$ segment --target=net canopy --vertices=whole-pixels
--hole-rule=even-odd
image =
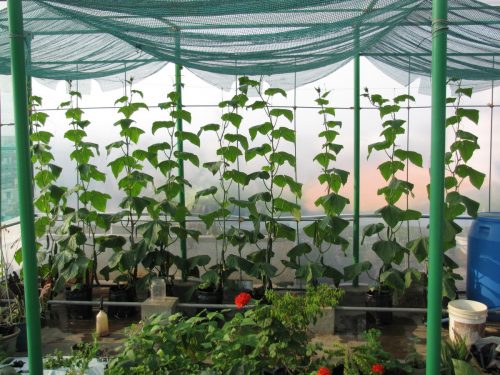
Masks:
[[[128,70],[135,76],[144,77],[155,72],[168,62],[180,63],[208,81],[221,86],[229,85],[235,75],[272,75],[284,86],[296,72],[295,83],[300,85],[323,77],[346,63],[358,53],[367,57],[383,70],[396,77],[410,70],[413,78],[430,75],[432,34],[431,14],[432,0],[424,0],[178,0],[23,0],[23,6],[27,48],[29,52],[28,70],[33,77],[62,80],[109,79]],[[500,7],[473,0],[450,0],[449,4],[448,41],[448,76],[475,81],[491,80],[500,77]],[[5,9],[0,12],[0,74],[10,74],[10,56],[7,15]]]

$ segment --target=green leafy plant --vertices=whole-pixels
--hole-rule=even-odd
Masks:
[[[398,232],[405,222],[418,220],[422,217],[420,212],[412,209],[402,209],[397,206],[402,197],[412,195],[414,185],[410,182],[397,178],[397,174],[403,172],[406,167],[404,162],[408,161],[417,166],[422,168],[422,156],[417,152],[407,150],[398,146],[397,141],[398,137],[406,133],[405,127],[406,121],[397,117],[400,107],[400,103],[408,100],[414,102],[414,97],[407,95],[401,95],[394,98],[391,102],[378,94],[370,94],[366,88],[364,95],[378,110],[383,123],[382,140],[368,146],[368,158],[374,150],[383,152],[388,159],[378,166],[378,170],[388,184],[378,190],[377,194],[384,197],[386,205],[375,212],[382,216],[383,222],[368,225],[364,228],[362,243],[366,237],[376,235],[379,239],[372,245],[372,249],[382,261],[383,265],[379,270],[376,280],[378,292],[383,288],[401,291],[409,287],[414,280],[420,279],[421,274],[416,269],[409,267],[402,271],[393,266],[401,264],[404,258],[409,255],[409,250],[399,242]],[[358,271],[367,269],[372,266],[360,263]]]
[[[118,113],[123,117],[113,124],[120,129],[121,139],[105,146],[109,156],[113,150],[117,150],[120,156],[117,157],[108,164],[114,176],[118,181],[118,188],[126,194],[119,206],[123,209],[118,215],[121,219],[122,227],[128,232],[128,248],[124,248],[125,242],[121,239],[115,238],[114,246],[110,246],[114,252],[110,259],[109,264],[102,269],[101,273],[107,280],[111,271],[120,271],[120,275],[116,278],[114,282],[122,282],[133,288],[137,287],[139,267],[147,251],[147,241],[139,241],[137,231],[138,224],[145,212],[152,202],[151,198],[142,195],[143,191],[153,183],[153,177],[146,173],[142,172],[143,164],[147,151],[139,149],[137,145],[141,136],[145,131],[136,125],[132,116],[142,109],[148,110],[148,106],[142,102],[133,100],[138,96],[143,97],[143,92],[133,89],[133,78],[127,81],[128,94],[117,99],[115,103],[119,105]]]
[[[326,216],[304,227],[304,232],[313,242],[319,253],[315,260],[308,255],[312,252],[311,246],[307,243],[298,244],[288,252],[289,261],[282,261],[288,266],[296,270],[296,277],[304,280],[308,283],[312,283],[322,276],[330,277],[337,286],[343,278],[343,274],[331,266],[324,264],[324,256],[335,245],[339,246],[344,253],[348,247],[349,243],[341,234],[350,223],[346,220],[341,218],[340,215],[345,207],[349,203],[349,199],[339,194],[340,189],[347,183],[349,172],[333,167],[332,163],[336,161],[338,155],[343,148],[341,144],[335,143],[335,139],[339,134],[337,130],[342,125],[340,121],[334,121],[335,109],[329,106],[329,91],[323,91],[317,87],[318,98],[314,101],[320,106],[319,114],[323,117],[323,129],[318,136],[324,140],[321,153],[317,154],[314,159],[321,167],[321,173],[317,180],[325,187],[325,194],[318,198],[314,204],[322,207]],[[299,258],[305,256],[305,264],[299,264]]]
[[[66,357],[61,351],[57,350],[51,355],[45,357],[43,362],[45,368],[54,370],[63,369],[67,375],[84,375],[89,368],[90,363],[97,355],[99,347],[96,337],[94,337],[93,343],[84,343],[84,342],[77,344],[75,348],[73,348],[71,354]]]
[[[343,365],[343,375],[373,375],[372,366],[377,365],[383,369],[382,373],[389,370],[402,370],[407,373],[411,373],[411,367],[395,359],[388,353],[384,350],[381,344],[380,339],[381,332],[375,329],[371,329],[362,334],[365,340],[364,344],[351,346],[338,343],[334,344],[334,349],[333,354],[335,358],[339,358],[338,363]]]
[[[199,216],[209,230],[216,224],[216,244],[217,264],[202,276],[203,281],[208,282],[210,289],[221,290],[224,286],[229,275],[235,271],[237,265],[241,263],[238,259],[229,259],[230,267],[227,261],[228,248],[238,240],[233,237],[239,233],[235,226],[230,226],[228,219],[234,210],[236,205],[241,205],[245,203],[231,196],[231,187],[236,184],[245,187],[254,179],[269,177],[269,173],[258,173],[247,174],[239,170],[237,160],[249,147],[248,139],[238,131],[243,118],[238,112],[238,109],[243,109],[248,100],[246,93],[241,92],[227,101],[220,102],[219,106],[223,111],[220,124],[209,124],[201,127],[199,135],[203,132],[214,132],[219,146],[216,151],[217,160],[204,163],[203,167],[217,177],[218,182],[217,186],[212,186],[197,192],[195,198],[196,202],[202,197],[210,197],[215,204],[215,209]]]
[[[73,148],[69,158],[75,163],[77,182],[75,186],[66,192],[66,199],[76,198],[76,209],[65,207],[63,223],[58,229],[62,237],[59,241],[59,252],[56,256],[53,267],[53,273],[58,276],[54,287],[56,291],[64,290],[67,281],[76,280],[74,287],[80,287],[84,284],[90,288],[94,279],[97,283],[97,263],[98,251],[96,237],[97,226],[102,226],[101,213],[105,211],[107,202],[111,197],[110,195],[91,188],[94,182],[105,182],[105,174],[98,170],[97,166],[90,163],[91,159],[100,153],[97,144],[86,141],[87,134],[85,130],[91,123],[83,118],[84,112],[78,105],[82,97],[79,92],[70,90],[70,100],[60,104],[60,108],[66,108],[65,115],[70,122],[70,129],[65,132],[64,137],[72,142]],[[87,247],[92,254],[91,259],[87,255]]]
[[[271,107],[272,98],[276,95],[286,96],[286,92],[278,88],[264,88],[262,82],[252,80],[247,77],[240,77],[239,82],[239,91],[247,96],[250,88],[257,93],[258,98],[246,107],[255,111],[261,109],[267,120],[262,124],[253,126],[248,129],[251,140],[254,141],[260,134],[264,140],[258,147],[250,147],[245,150],[245,158],[247,162],[259,156],[264,164],[260,170],[248,175],[263,181],[264,190],[255,194],[243,201],[231,200],[234,204],[249,211],[249,218],[253,222],[255,235],[242,237],[254,241],[259,250],[248,255],[245,262],[239,262],[247,274],[261,279],[264,288],[272,287],[272,277],[277,273],[277,268],[270,263],[274,255],[273,244],[277,239],[295,240],[295,229],[283,223],[279,220],[282,215],[287,213],[292,215],[296,220],[300,220],[300,206],[294,202],[285,199],[283,194],[287,191],[293,196],[300,198],[303,185],[281,172],[282,167],[286,164],[294,167],[296,162],[294,155],[280,149],[280,143],[285,142],[295,143],[295,130],[282,125],[282,121],[293,122],[293,111],[283,108]],[[266,247],[260,245],[258,239],[263,226],[263,234]]]
[[[171,247],[180,239],[192,238],[197,242],[200,234],[197,230],[187,229],[183,224],[190,213],[185,206],[176,201],[184,186],[191,186],[188,180],[179,176],[176,172],[178,165],[178,160],[188,161],[199,167],[199,160],[195,154],[184,151],[175,150],[175,143],[177,139],[188,141],[199,148],[200,140],[197,134],[183,130],[176,130],[176,119],[181,118],[189,123],[191,122],[191,115],[186,109],[177,110],[178,97],[176,92],[170,92],[167,96],[169,100],[158,104],[161,110],[168,111],[169,119],[152,122],[152,134],[166,134],[166,140],[162,136],[162,142],[155,143],[148,146],[147,150],[135,150],[133,154],[139,161],[147,160],[162,175],[162,180],[159,185],[155,187],[155,198],[147,198],[146,209],[150,219],[144,223],[137,225],[137,229],[142,238],[137,246],[144,249],[142,263],[149,272],[142,278],[143,284],[147,284],[150,279],[156,275],[163,277],[172,282],[176,271],[172,269],[173,264],[188,275],[193,276],[199,276],[198,266],[203,266],[209,263],[209,256],[199,256],[184,260],[170,251]]]
[[[188,374],[196,373],[209,374],[260,374],[280,368],[285,374],[308,374],[318,369],[320,364],[331,361],[330,354],[318,343],[310,343],[306,328],[321,314],[321,306],[335,306],[341,298],[343,291],[323,285],[317,288],[310,288],[304,296],[294,296],[289,293],[281,294],[268,290],[266,294],[267,303],[258,302],[253,306],[242,313],[238,311],[231,320],[224,319],[224,312],[204,312],[192,318],[188,318],[178,314],[167,317],[163,315],[154,316],[139,326],[133,326],[118,356],[111,360],[106,373],[110,375],[163,373]]]
[[[445,155],[446,172],[445,183],[446,194],[445,201],[445,214],[444,251],[456,247],[456,236],[462,232],[462,227],[455,221],[458,217],[466,212],[470,217],[476,217],[479,209],[480,203],[463,194],[463,185],[466,180],[475,188],[479,190],[484,182],[485,174],[472,168],[469,164],[475,152],[480,148],[477,136],[466,127],[467,123],[477,125],[479,121],[479,110],[470,108],[462,108],[461,103],[465,96],[472,97],[473,88],[462,87],[462,80],[452,79],[456,86],[454,97],[447,98],[447,103],[453,105],[453,114],[446,119],[446,127],[452,131],[453,137],[448,151]],[[459,267],[445,252],[443,260],[444,264],[443,271],[443,296],[452,299],[457,299],[457,290],[455,282],[463,278],[454,271]]]
[[[442,340],[441,351],[441,375],[461,375],[470,374],[472,375],[477,373],[468,362],[470,361],[472,357],[470,353],[465,339],[457,335],[454,341],[448,339]]]
[[[50,273],[58,250],[58,244],[55,238],[59,218],[64,211],[66,203],[66,188],[56,184],[63,168],[53,163],[54,159],[50,143],[54,135],[50,132],[43,129],[46,125],[49,115],[39,109],[42,105],[42,97],[32,96],[30,100],[30,119],[31,134],[30,138],[32,145],[31,149],[34,172],[35,193],[34,204],[37,211],[37,216],[35,220],[35,234],[39,242],[45,238],[45,246],[37,241],[39,271],[40,277],[45,280],[51,277]],[[22,264],[22,252],[20,248],[15,255],[15,259],[18,264]]]

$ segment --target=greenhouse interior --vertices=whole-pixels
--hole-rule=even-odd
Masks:
[[[191,0],[0,0],[1,275],[0,374],[160,374],[251,375],[415,374],[440,375],[500,374],[500,149],[500,111],[500,0],[249,0],[245,1]]]

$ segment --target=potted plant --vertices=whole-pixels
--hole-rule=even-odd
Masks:
[[[342,145],[334,142],[339,133],[336,129],[342,126],[341,121],[334,121],[335,109],[329,106],[328,96],[330,92],[316,88],[318,96],[315,101],[320,106],[319,113],[323,119],[323,129],[319,135],[324,141],[321,153],[317,154],[314,159],[321,167],[321,173],[317,180],[325,187],[325,195],[320,196],[315,202],[316,206],[322,206],[326,216],[311,223],[304,227],[304,233],[310,238],[319,252],[315,258],[311,257],[312,247],[307,243],[300,243],[288,252],[289,261],[282,261],[286,266],[295,269],[295,276],[309,284],[315,284],[320,277],[328,277],[338,286],[343,277],[342,273],[324,262],[324,255],[331,250],[333,246],[339,246],[344,254],[350,243],[341,234],[345,228],[349,225],[348,221],[340,217],[341,213],[350,200],[340,194],[339,190],[347,183],[349,172],[333,167],[332,163],[337,160],[338,155],[342,149]],[[305,257],[305,262],[300,263],[300,257]]]
[[[397,174],[404,171],[407,166],[403,163],[407,160],[417,166],[422,167],[422,156],[416,152],[407,150],[398,146],[396,141],[399,136],[405,134],[405,121],[396,117],[400,109],[399,103],[408,100],[414,101],[413,97],[406,95],[397,96],[390,102],[379,94],[370,94],[366,88],[364,95],[379,110],[380,118],[384,120],[382,133],[383,141],[368,145],[368,158],[373,150],[384,152],[388,159],[377,167],[383,178],[388,184],[378,190],[377,194],[384,197],[386,205],[376,211],[384,221],[368,225],[363,229],[362,244],[366,237],[377,235],[377,240],[372,245],[372,249],[382,261],[382,265],[379,269],[377,276],[374,280],[376,285],[367,292],[366,299],[366,306],[391,307],[393,291],[402,291],[410,286],[413,281],[420,279],[420,272],[413,268],[409,267],[403,270],[397,268],[410,252],[406,247],[400,244],[397,235],[403,223],[413,220],[419,220],[421,216],[420,211],[399,208],[397,204],[403,196],[412,195],[413,183],[398,178]],[[367,325],[389,324],[392,320],[392,312],[378,312],[373,314],[367,312]],[[370,268],[362,265],[357,267],[363,267]]]
[[[200,147],[199,135],[188,131],[176,130],[176,121],[179,117],[190,124],[192,115],[186,110],[177,108],[179,99],[177,92],[170,92],[166,97],[170,100],[159,104],[159,108],[168,112],[169,119],[152,122],[152,134],[163,133],[162,142],[152,144],[145,150],[135,151],[136,156],[147,160],[159,173],[162,177],[155,190],[155,199],[149,199],[149,203],[146,208],[151,220],[137,226],[138,233],[142,235],[145,251],[142,264],[148,272],[142,279],[142,285],[147,286],[151,278],[157,276],[166,279],[166,283],[173,294],[177,291],[176,285],[182,289],[190,289],[180,286],[183,282],[174,279],[178,270],[187,277],[191,276],[199,277],[198,266],[207,265],[209,258],[203,256],[184,259],[172,253],[172,248],[177,242],[191,238],[197,242],[199,238],[199,231],[192,229],[186,228],[185,222],[190,213],[186,207],[178,201],[178,197],[183,188],[190,185],[189,181],[179,176],[177,172],[179,160],[188,161],[195,166],[199,166],[198,157],[192,153],[175,149],[175,145],[178,140],[188,141],[195,146]],[[184,292],[177,296],[184,298]]]
[[[8,355],[12,355],[16,350],[17,338],[20,332],[20,328],[15,324],[19,321],[20,315],[19,307],[8,286],[8,266],[5,260],[2,252],[0,273],[1,277],[0,286],[0,294],[7,302],[2,304],[0,307],[0,352],[4,352]]]
[[[118,181],[118,188],[124,192],[125,196],[119,205],[123,210],[119,213],[123,227],[128,234],[128,246],[113,247],[113,253],[108,264],[100,272],[107,280],[111,271],[119,271],[120,275],[115,278],[116,285],[109,288],[109,301],[135,301],[137,297],[137,290],[139,279],[139,268],[146,251],[146,242],[138,239],[137,227],[148,205],[152,203],[152,199],[141,195],[146,188],[152,184],[154,178],[146,173],[142,172],[143,166],[142,162],[145,158],[144,151],[136,147],[144,130],[135,125],[134,114],[141,109],[149,109],[145,103],[133,101],[136,96],[143,97],[143,93],[133,88],[133,77],[127,83],[127,94],[117,99],[115,103],[120,105],[118,112],[123,117],[113,124],[119,128],[121,139],[106,146],[108,157],[114,149],[120,153],[118,157],[108,163],[114,176]],[[111,306],[108,311],[111,316],[129,316],[136,313],[136,309],[131,307],[117,309]]]
[[[98,285],[97,272],[97,249],[96,232],[98,223],[102,226],[102,213],[106,208],[107,201],[111,196],[98,190],[91,189],[91,184],[105,181],[105,174],[98,170],[96,166],[90,163],[91,158],[99,154],[98,144],[86,141],[86,129],[91,123],[83,118],[84,113],[79,106],[79,100],[83,99],[78,91],[72,91],[70,82],[70,100],[60,104],[60,108],[66,108],[65,113],[66,117],[70,122],[70,130],[65,132],[64,137],[72,142],[73,148],[69,158],[74,161],[77,175],[77,183],[73,188],[65,192],[66,201],[72,197],[76,197],[76,208],[63,207],[64,219],[63,224],[57,229],[62,238],[58,241],[59,252],[54,256],[53,267],[53,275],[57,278],[53,288],[57,292],[65,290],[66,300],[88,301],[92,300],[92,289],[94,279]],[[92,317],[92,306],[68,306],[68,311],[71,316],[88,319]],[[89,251],[92,255],[88,256]]]
[[[236,264],[228,262],[228,248],[233,245],[237,229],[229,223],[228,219],[235,211],[238,200],[231,196],[231,187],[238,184],[243,188],[249,184],[251,180],[259,178],[260,174],[247,174],[239,170],[238,158],[243,155],[243,151],[248,150],[248,139],[238,131],[243,118],[237,111],[244,108],[248,100],[246,93],[239,93],[227,101],[220,102],[218,106],[224,110],[221,116],[221,124],[209,124],[201,127],[199,134],[203,132],[213,132],[216,136],[218,148],[216,150],[217,160],[204,163],[203,165],[212,175],[217,176],[217,185],[202,190],[196,193],[195,202],[204,197],[210,197],[214,207],[212,211],[200,215],[200,219],[205,223],[207,230],[213,229],[216,240],[216,264],[202,276],[203,283],[198,287],[197,293],[200,300],[206,301],[220,302],[222,298],[222,292],[228,285],[228,278],[236,269]]]

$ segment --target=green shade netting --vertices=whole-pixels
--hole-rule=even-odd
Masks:
[[[34,77],[53,79],[84,79],[110,77],[128,71],[133,71],[134,76],[146,76],[155,72],[167,62],[180,63],[211,82],[224,81],[219,75],[224,74],[232,80],[235,75],[272,75],[284,82],[290,79],[292,72],[298,72],[298,84],[321,78],[349,61],[358,52],[355,38],[359,37],[359,52],[390,73],[411,70],[413,77],[430,75],[431,57],[431,0],[350,0],[346,1],[320,0],[106,0],[24,0],[23,4],[25,31],[29,36],[26,47],[30,50],[29,72]],[[450,0],[449,7],[448,75],[469,80],[491,80],[500,77],[500,8],[472,0]],[[10,55],[6,9],[0,12],[0,74],[10,74]]]

